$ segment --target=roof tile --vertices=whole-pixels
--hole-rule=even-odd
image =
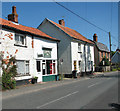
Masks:
[[[66,33],[73,38],[81,40],[89,43],[94,44],[94,43],[83,36],[78,32],[72,29],[61,25],[54,22],[50,20],[49,21],[51,22],[55,25]]]
[[[52,39],[52,40],[56,40],[57,42],[57,39],[50,36],[46,34],[38,29],[30,27],[24,26],[20,24],[17,24],[7,20],[0,18],[0,23],[2,26],[6,26],[17,29],[21,31],[28,32],[34,35],[41,36],[45,38]]]

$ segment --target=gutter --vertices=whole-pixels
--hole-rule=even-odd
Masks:
[[[4,28],[6,28],[12,30],[19,31],[23,33],[35,36],[38,36],[44,39],[48,39],[54,41],[60,42],[60,40],[56,39],[49,38],[45,36],[42,36],[35,34],[25,31],[20,30],[13,27],[5,26],[7,25],[2,25],[0,23],[0,27],[1,26]]]

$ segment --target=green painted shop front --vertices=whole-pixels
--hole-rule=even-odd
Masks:
[[[51,75],[47,76],[42,76],[42,81],[45,82],[52,81],[56,81],[56,79],[57,75]]]

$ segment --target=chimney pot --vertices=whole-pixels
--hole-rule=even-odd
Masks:
[[[16,11],[16,6],[13,6],[12,9],[12,14],[17,14]]]
[[[96,32],[93,36],[93,41],[97,42],[98,40],[97,39],[97,35]]]
[[[59,20],[59,24],[63,26],[65,26],[65,22],[64,19],[60,19],[62,20]]]

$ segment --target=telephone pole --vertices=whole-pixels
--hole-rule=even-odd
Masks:
[[[110,50],[110,70],[112,70],[111,65],[111,45],[112,47],[111,40],[111,35],[109,31],[109,38]]]

